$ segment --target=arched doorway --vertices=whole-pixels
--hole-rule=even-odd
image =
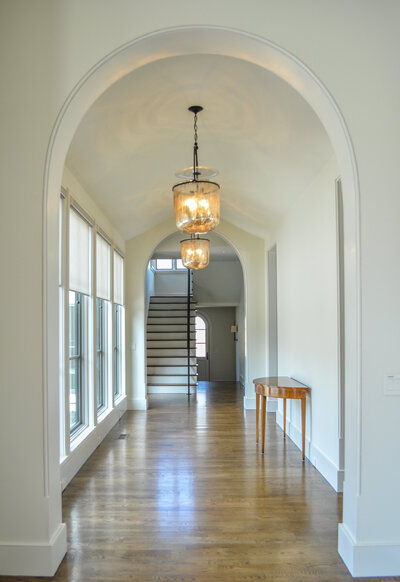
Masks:
[[[198,381],[210,381],[209,352],[209,327],[204,316],[198,314],[195,319],[196,343],[196,355],[198,366]]]
[[[360,491],[361,474],[360,457],[360,437],[361,423],[360,406],[359,273],[359,197],[357,173],[350,138],[343,119],[334,101],[326,89],[307,67],[287,52],[262,39],[228,29],[207,27],[189,27],[173,29],[149,35],[130,43],[107,57],[81,81],[70,96],[59,115],[52,136],[46,164],[44,196],[44,257],[46,284],[44,290],[44,348],[45,390],[44,405],[45,477],[47,494],[60,497],[57,489],[50,488],[50,475],[57,474],[58,460],[57,452],[48,445],[58,431],[57,397],[49,387],[57,385],[57,371],[54,364],[58,357],[57,336],[57,275],[58,271],[57,256],[52,252],[57,246],[57,214],[58,196],[64,159],[76,127],[91,104],[104,90],[119,78],[142,64],[144,54],[149,61],[170,55],[212,52],[236,57],[256,64],[272,71],[285,80],[303,96],[320,118],[331,140],[340,167],[343,185],[345,222],[344,226],[345,296],[346,327],[345,380],[347,395],[346,418],[354,438],[346,442],[346,468],[349,478],[349,489],[344,493],[355,495]],[[251,385],[246,377],[246,387],[250,393]],[[138,317],[138,325],[143,325],[143,318]],[[144,379],[137,378],[138,384]]]
[[[254,374],[253,366],[256,354],[262,361],[265,346],[261,341],[257,347],[252,338],[257,336],[252,317],[254,309],[250,309],[250,317],[246,317],[247,311],[247,298],[249,293],[253,298],[251,307],[260,312],[262,308],[261,302],[256,296],[257,284],[254,267],[241,258],[252,251],[257,256],[259,261],[263,261],[263,254],[251,247],[252,235],[244,235],[237,245],[232,245],[233,233],[222,235],[226,226],[223,221],[218,230],[207,234],[211,244],[210,263],[206,269],[190,272],[189,291],[194,308],[203,319],[202,332],[207,331],[207,347],[197,357],[197,364],[201,367],[199,380],[239,382],[244,389],[246,370],[250,365],[250,375]],[[146,306],[147,331],[154,329],[149,321],[149,314],[153,323],[154,313],[151,308],[152,302],[167,301],[172,297],[179,302],[187,296],[188,285],[186,269],[177,269],[177,262],[180,256],[180,242],[183,233],[176,231],[159,240],[159,229],[154,231],[155,238],[154,245],[150,252],[150,259],[146,267],[144,279],[144,302]],[[140,253],[143,248],[142,240],[128,243],[128,274],[141,258]],[[144,398],[157,391],[152,386],[152,378],[147,377],[146,391],[141,393],[141,408],[147,407],[147,402],[143,402]],[[250,344],[253,355],[249,363],[246,347],[246,337],[250,337]],[[136,324],[132,329],[136,339],[143,334],[143,329]],[[231,329],[237,322],[241,333],[234,335]],[[143,366],[139,355],[134,363],[137,368]],[[243,404],[245,408],[251,407],[244,393]],[[135,294],[140,292],[140,281],[136,281]],[[182,392],[183,388],[176,386],[176,393]],[[171,388],[168,393],[175,393]],[[161,269],[156,268],[159,262]],[[170,337],[171,341],[178,338]],[[146,339],[148,353],[149,345]]]

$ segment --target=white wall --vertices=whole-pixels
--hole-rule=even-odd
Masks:
[[[201,305],[238,305],[244,292],[243,281],[243,271],[239,260],[222,261],[218,260],[212,260],[212,247],[210,263],[206,269],[193,272],[193,285],[195,300]]]
[[[155,292],[155,274],[149,263],[146,270],[145,289],[146,314],[147,317],[149,306],[151,296],[154,296]]]
[[[268,376],[276,376],[278,373],[278,323],[277,319],[278,315],[277,310],[277,263],[276,248],[275,246],[268,251],[267,256],[268,300],[267,318],[268,334],[268,355],[269,365]]]
[[[0,136],[2,210],[1,241],[2,264],[9,265],[6,284],[1,286],[2,332],[7,341],[3,341],[1,373],[0,442],[4,444],[0,458],[3,477],[1,481],[0,559],[2,573],[52,575],[65,551],[65,532],[62,526],[57,434],[57,398],[52,380],[57,377],[56,358],[45,359],[54,339],[44,343],[43,313],[56,314],[56,290],[43,284],[49,271],[56,277],[56,210],[53,203],[60,187],[64,151],[83,112],[73,99],[70,117],[57,136],[51,158],[50,198],[43,197],[47,150],[57,115],[82,77],[106,56],[125,43],[162,28],[198,24],[197,5],[187,4],[183,11],[178,0],[153,5],[121,0],[117,3],[103,0],[80,2],[42,0],[17,2],[5,0],[0,3],[2,92],[2,129]],[[256,34],[295,55],[297,60],[277,70],[302,91],[296,72],[296,63],[304,62],[333,97],[331,119],[337,107],[342,114],[355,154],[354,181],[343,175],[344,193],[356,191],[358,176],[361,194],[360,220],[361,270],[357,271],[357,237],[345,248],[347,282],[356,270],[362,292],[362,309],[346,329],[347,339],[360,335],[361,359],[347,358],[346,366],[358,380],[350,386],[346,398],[346,481],[344,487],[344,524],[340,530],[340,552],[354,575],[400,575],[400,509],[397,500],[400,475],[397,440],[400,397],[384,395],[384,375],[399,373],[400,286],[398,217],[400,213],[398,149],[400,85],[398,70],[400,4],[394,0],[382,3],[360,0],[338,3],[309,0],[252,1],[251,9],[243,11],[243,2],[223,0],[219,3],[203,1],[204,22],[211,25],[246,31],[249,39]],[[345,196],[345,230],[355,231],[348,211],[358,200]],[[85,107],[98,95],[91,86],[83,91]],[[341,168],[354,162],[346,157],[349,149],[339,150]],[[41,243],[50,242],[47,267]],[[208,41],[210,32],[204,41],[208,50],[214,49]],[[19,432],[15,433],[15,418],[19,418]],[[49,225],[44,238],[44,215]],[[10,455],[9,434],[14,434]],[[114,80],[125,73],[122,66]],[[312,105],[317,109],[320,103],[316,97]],[[104,88],[108,87],[108,77],[104,75]],[[252,58],[245,50],[241,58]]]
[[[175,271],[171,272],[155,271],[155,295],[187,295],[187,270],[184,271],[180,272]]]
[[[209,341],[208,351],[209,353],[210,381],[236,381],[236,358],[234,337],[231,328],[235,320],[235,307],[212,307],[206,308],[204,307],[197,310],[200,315],[204,315],[209,325],[208,335]]]
[[[235,309],[235,318],[238,329],[236,345],[236,379],[244,386],[246,374],[246,364],[245,360],[246,350],[245,316],[245,301],[243,295],[239,304]]]
[[[307,449],[306,454],[336,490],[342,488],[342,474],[339,467],[338,402],[339,389],[338,366],[338,320],[335,181],[338,171],[336,162],[333,157],[306,190],[285,218],[277,234],[278,292],[278,357],[279,375],[287,375],[311,387],[311,399],[307,401],[306,433]],[[301,424],[300,401],[290,401],[287,409],[288,433],[301,447]],[[278,422],[282,425],[282,401],[279,402]]]

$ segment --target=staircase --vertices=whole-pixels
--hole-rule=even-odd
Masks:
[[[187,296],[151,296],[147,322],[147,386],[149,394],[172,393],[187,393],[188,387],[188,362],[187,339]],[[195,304],[191,298],[190,309],[190,358],[189,363],[190,385],[190,393],[195,393],[197,385],[197,363],[195,351]]]

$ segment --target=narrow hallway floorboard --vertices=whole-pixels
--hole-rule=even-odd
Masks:
[[[171,395],[151,396],[148,412],[128,412],[114,428],[63,493],[63,517],[68,529],[68,553],[53,580],[57,582],[151,582],[241,582],[265,580],[282,581],[348,581],[352,579],[337,552],[337,527],[341,512],[341,499],[308,461],[302,463],[300,452],[289,439],[284,440],[272,414],[268,414],[265,456],[261,455],[255,441],[255,411],[242,412],[243,391],[234,383],[200,383],[197,396]],[[26,582],[40,579],[19,577],[11,579]]]

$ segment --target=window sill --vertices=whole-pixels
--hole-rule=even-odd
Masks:
[[[100,414],[97,418],[97,425],[101,424],[109,415],[112,412],[113,408],[113,407],[108,407],[103,410],[102,410]]]
[[[95,427],[87,426],[81,431],[73,439],[70,443],[70,452],[74,451],[93,431]]]
[[[127,395],[125,394],[117,394],[119,395],[114,395],[114,408],[118,407],[122,402],[123,400],[127,398]]]

